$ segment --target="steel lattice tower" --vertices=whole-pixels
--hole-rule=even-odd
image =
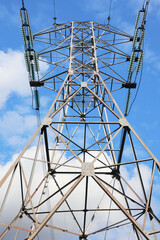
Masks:
[[[120,239],[124,231],[123,239],[139,239],[158,240],[160,236],[160,221],[154,199],[160,195],[157,191],[159,181],[160,163],[148,148],[128,122],[115,99],[122,105],[123,95],[127,88],[129,97],[131,91],[136,85],[132,79],[138,73],[142,59],[142,43],[144,35],[144,29],[146,14],[145,10],[138,13],[138,18],[134,37],[109,25],[105,25],[94,22],[70,22],[63,24],[56,24],[37,33],[32,36],[27,10],[22,7],[21,12],[22,24],[25,46],[25,54],[30,80],[30,84],[37,96],[37,89],[43,87],[57,93],[45,118],[31,139],[0,182],[2,197],[1,204],[0,239],[33,239],[38,236],[40,240],[48,237],[48,231],[51,231],[52,239],[65,239],[64,234],[71,240],[86,239]],[[47,62],[50,66],[46,76],[39,77],[38,60]],[[9,202],[14,193],[17,197],[17,205],[10,215],[5,213],[10,209]],[[124,50],[127,43],[133,44],[133,50],[131,56]],[[125,76],[125,67],[129,65],[129,74]],[[141,16],[139,32],[137,34],[138,22]],[[33,40],[38,49],[36,54],[33,45]],[[36,97],[36,109],[40,108]],[[127,113],[129,102],[127,97]],[[134,67],[138,70],[135,74]]]

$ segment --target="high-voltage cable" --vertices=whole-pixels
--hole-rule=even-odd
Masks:
[[[108,19],[108,24],[110,24],[111,16],[112,2],[112,0],[110,0],[109,7],[109,11],[107,21]]]

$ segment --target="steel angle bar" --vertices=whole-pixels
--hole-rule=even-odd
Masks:
[[[65,229],[58,227],[47,224],[44,226],[55,230],[56,230],[64,232],[70,234],[78,236],[80,236],[80,232],[79,234],[68,230],[69,229]]]
[[[125,198],[136,204],[142,208],[142,209],[139,210],[143,210],[146,208],[144,207],[146,206],[142,205],[144,203],[142,202],[142,204],[133,199],[134,198],[132,198],[124,193],[122,188],[122,192],[113,186],[108,183],[98,176],[96,176],[97,178],[98,179],[103,183],[107,185],[109,187],[107,189],[111,188],[113,190],[118,193]],[[127,208],[124,209],[128,209],[129,212],[130,208],[128,205]]]
[[[66,71],[58,73],[55,73],[57,74],[52,77],[47,78],[49,79],[42,80],[42,82],[48,81],[49,80],[54,77],[55,78],[60,76],[66,73],[68,73],[68,70],[66,70]],[[60,79],[60,78],[59,77],[59,79]]]
[[[110,136],[113,136],[111,135],[115,132],[113,130],[111,133],[110,126],[111,125],[107,125],[107,128],[107,129],[106,129],[106,126],[104,125],[102,125],[103,129],[104,132],[107,137],[107,140],[109,140]],[[115,164],[116,161],[115,158],[115,154],[112,152],[110,152],[110,156],[112,160]],[[99,106],[97,106],[99,113],[100,117],[101,115],[102,123],[104,120],[102,116],[102,111],[101,111]],[[102,106],[102,108],[104,111],[105,116],[107,121],[108,121],[108,117],[106,109]],[[113,142],[111,142],[108,147],[110,151],[111,150],[115,147],[113,147]],[[108,134],[107,131],[108,128]]]
[[[6,226],[7,228],[4,230],[3,233],[0,235],[0,239],[3,239],[10,230],[10,229],[14,224],[17,220],[20,217],[21,213],[19,212],[16,217],[12,220],[12,222],[9,224],[10,227],[7,227],[8,225]],[[4,225],[1,222],[0,225]]]
[[[79,124],[83,124],[82,125],[86,124],[91,125],[100,125],[98,124],[107,125],[119,125],[119,122],[107,122],[109,121],[105,122],[107,121],[98,122],[94,121],[95,122],[91,121],[93,122],[89,121],[84,121],[86,122],[80,121],[52,121],[53,125],[54,123],[67,124],[72,124],[70,125],[77,124],[75,125]]]
[[[110,142],[109,140],[108,142],[98,154],[94,160],[91,162],[95,163],[95,162],[100,156],[103,152],[109,145],[114,139],[121,130],[122,128],[121,126],[117,131],[114,136],[110,138]]]
[[[113,31],[113,33],[117,33],[119,35],[129,37],[129,38],[133,36],[117,28],[110,25],[109,28],[110,31]]]
[[[69,75],[68,73],[65,79],[62,84],[61,88],[59,90],[51,106],[46,116],[47,119],[50,115],[53,109],[53,108],[57,101],[59,96],[60,96],[61,93],[63,88],[64,88],[65,85],[68,79]]]
[[[147,233],[150,235],[151,235],[155,234],[160,233],[160,230],[155,230]]]
[[[122,163],[110,164],[110,168],[111,167],[117,166],[120,165],[120,166],[133,164],[136,163],[134,164],[144,162],[153,161],[153,159],[151,158],[148,159],[144,159],[135,161],[133,161]],[[94,169],[108,168],[109,166],[102,166],[101,167],[97,167]]]
[[[45,79],[43,79],[54,71],[60,66],[62,66],[60,65],[62,64],[58,65],[54,68],[48,72],[42,77],[38,80],[41,81],[45,81]],[[63,64],[65,62],[69,59],[64,59],[66,60],[62,61]],[[43,62],[47,62],[45,60],[41,60]],[[67,68],[66,67],[66,69],[67,69]]]
[[[68,150],[66,146],[62,153],[57,163],[56,168],[57,169],[60,167],[59,163],[64,154],[66,150],[70,151],[69,148]],[[72,139],[74,136],[76,132],[79,127],[79,124],[78,124],[75,129],[70,139]],[[70,160],[67,161],[63,164],[67,165],[65,164],[70,161]],[[69,142],[66,143],[69,144]],[[73,151],[74,151],[74,150],[73,149]],[[53,160],[52,161],[53,163]]]
[[[118,114],[117,114],[104,102],[100,97],[87,87],[86,87],[88,91],[96,97],[108,110],[114,114],[112,115],[114,115],[119,119],[120,118]]]
[[[24,219],[20,218],[18,223],[18,227],[17,225],[18,229],[17,227],[14,238],[14,240],[18,240],[17,239],[20,229],[19,229],[22,223],[22,220]]]
[[[128,131],[129,138],[133,154],[135,162],[136,162],[137,172],[138,170],[138,175],[140,182],[142,188],[145,201],[147,201],[147,198],[145,189],[142,179],[142,177],[140,169],[138,163],[135,149],[132,138],[130,131]]]
[[[117,163],[121,163],[122,157],[123,152],[126,138],[127,130],[127,129],[125,126],[122,131],[122,138],[120,144],[120,151],[118,157]],[[119,171],[120,166],[119,164],[117,168]]]
[[[130,43],[130,39],[126,40],[125,40],[121,42],[117,42],[113,44],[113,46],[127,43]],[[127,55],[128,55],[128,54],[127,53]]]
[[[77,166],[69,165],[61,164],[53,162],[50,162],[51,165],[63,166],[71,168],[74,168],[81,169],[81,168]],[[37,159],[35,161],[43,163],[48,164],[49,162]],[[32,158],[28,158],[22,157],[25,159],[33,161],[35,160]],[[53,151],[57,150],[58,149],[53,149]],[[60,149],[61,152],[62,150],[65,151],[63,149]]]
[[[93,178],[104,191],[122,211],[124,214],[131,222],[137,229],[145,238],[145,239],[149,240],[153,240],[152,239],[148,234],[148,233],[144,231],[140,225],[128,211],[126,211],[126,210],[122,205],[110,192],[102,183],[96,176],[91,177]]]
[[[53,62],[48,61],[50,60],[42,59],[39,61],[44,62],[48,64],[54,65],[60,67],[60,66],[63,67],[62,64],[66,61],[68,60],[68,56],[67,58],[64,59],[64,58],[61,60],[55,62],[51,61]],[[50,58],[50,56],[44,56],[42,57],[49,58]],[[53,69],[53,70],[54,71],[56,68]],[[41,80],[44,78],[39,79]],[[62,73],[58,74],[59,75]]]
[[[115,77],[110,75],[105,72],[103,72],[99,70],[99,73],[104,75],[115,80],[120,83],[122,84],[127,82],[125,81],[127,80],[123,81]]]
[[[131,190],[137,197],[141,202],[144,206],[145,204],[145,203],[141,198],[136,192],[130,185],[123,177],[120,173],[119,176],[120,174],[120,177]]]
[[[40,182],[36,188],[31,195],[31,199],[32,199],[42,185],[47,178],[48,177],[48,173]],[[25,205],[26,206],[29,204],[30,200],[28,200]],[[36,213],[37,215],[37,212]]]
[[[53,127],[49,126],[52,131],[54,132],[56,136],[58,136],[59,138],[63,143],[70,151],[81,164],[82,162],[82,160],[78,157],[77,153],[76,155],[75,153],[63,139],[61,136],[60,137],[58,133],[57,132],[57,131],[54,130]]]
[[[135,136],[146,150],[152,158],[156,163],[160,169],[160,162],[158,160],[146,145],[139,136],[136,132],[131,126],[129,123],[129,127],[131,131],[132,131]]]
[[[30,232],[32,231],[29,229],[18,227],[13,225],[9,225],[4,223],[0,223],[0,225],[5,226],[8,228],[12,228],[25,231]],[[0,239],[3,239],[4,236],[0,236],[3,237]]]
[[[6,180],[12,172],[16,166],[20,161],[20,160],[23,156],[26,151],[32,143],[41,130],[42,126],[39,126],[37,130],[30,140],[27,144],[23,150],[19,155],[18,157],[9,169],[6,174],[2,179],[0,182],[0,187],[2,187],[2,186]]]
[[[66,144],[72,143],[80,149],[81,152],[82,148],[75,142],[70,139],[61,132],[57,130],[57,129],[52,126],[52,129],[58,133],[59,135],[60,136],[61,136],[67,139],[68,141],[68,143]]]
[[[108,51],[108,53],[112,52],[113,53],[124,57],[129,56],[125,53],[121,53],[114,51],[110,49],[108,49],[102,46],[98,46],[98,48]]]
[[[35,222],[37,227],[38,227],[38,223],[36,214],[33,204],[31,197],[30,192],[28,188],[27,182],[24,171],[22,165],[23,164],[20,164],[23,177],[27,191],[27,196],[28,194],[29,201],[31,205],[32,210],[34,217]]]
[[[75,222],[79,229],[80,233],[82,233],[82,229],[76,217],[69,204],[66,198],[65,202],[69,210],[69,211],[71,214]],[[62,191],[61,189],[60,191],[60,187],[58,183],[55,178],[53,178],[58,188],[59,189],[62,196],[63,198],[64,196],[64,195]]]
[[[113,102],[121,117],[124,118],[124,116],[118,105],[110,92],[103,80],[99,73],[98,74],[99,78],[107,92]],[[118,118],[120,118],[119,115]]]
[[[29,237],[28,240],[31,240],[35,238],[40,231],[45,225],[53,215],[56,211],[63,203],[72,192],[77,186],[79,184],[83,177],[81,175],[76,181],[67,192],[56,205],[51,211],[44,219],[35,230]]]
[[[6,203],[10,190],[14,179],[15,174],[18,164],[17,164],[14,169],[12,173],[12,175],[7,188],[3,201],[0,208],[0,217],[2,213]]]
[[[119,181],[121,189],[122,189],[122,194],[123,192],[125,202],[128,209],[129,214],[132,216],[132,214],[129,204],[128,200],[126,196],[125,192],[121,179]],[[138,239],[139,239],[139,235],[137,230],[133,224],[133,229],[135,233],[135,235],[137,238]]]
[[[29,192],[30,190],[32,183],[35,170],[36,166],[36,162],[39,152],[40,148],[42,141],[41,143],[42,139],[42,132],[39,137],[39,139],[35,155],[34,159],[32,159],[33,161],[33,163],[30,176],[29,179],[28,186]],[[26,204],[28,196],[27,198],[27,193],[24,201],[24,206]],[[22,159],[27,159],[29,158],[22,157]]]
[[[94,139],[96,141],[98,145],[100,150],[102,150],[102,148],[100,144],[98,143],[96,138],[89,125],[87,123],[88,128]],[[106,154],[103,153],[103,155],[108,163],[109,165],[109,162],[107,158]],[[97,149],[96,151],[98,151]],[[93,151],[93,150],[92,149],[92,151]]]
[[[151,177],[151,183],[150,184],[148,196],[145,208],[145,211],[143,223],[143,229],[145,229],[147,214],[149,212],[149,208],[150,206],[152,193],[153,183],[154,176],[155,168],[156,163],[154,161],[153,163]]]
[[[125,52],[114,46],[114,43],[110,44],[107,42],[107,46],[105,46],[109,48],[111,52],[116,54],[119,55],[127,57],[126,56],[128,57],[129,55],[125,53]],[[118,52],[112,51],[112,49],[110,49],[112,47],[114,49],[120,51]],[[120,52],[120,53],[119,54],[119,52]]]
[[[105,227],[94,232],[88,234],[88,236],[97,234],[98,233],[106,231],[113,229],[119,228],[119,227],[128,225],[130,224],[131,226],[131,222],[129,222],[128,218],[125,218],[125,219],[115,222],[117,223],[112,224],[107,227]],[[142,213],[137,213],[139,214],[136,214],[132,217],[135,217],[136,221],[140,216],[141,218]]]
[[[97,144],[101,143],[102,141],[107,139],[108,140],[109,140],[108,142],[107,141],[108,146],[109,146],[110,143],[112,142],[107,138],[108,136],[107,135],[109,134],[106,135],[102,138],[99,140],[95,140],[97,141],[88,147],[87,146],[87,150],[88,150]],[[119,127],[117,128],[111,132],[109,136],[111,136],[111,134],[112,134],[119,130]],[[108,144],[108,143],[109,142],[109,144]],[[102,151],[102,148],[101,149]]]
[[[94,220],[97,213],[100,208],[100,206],[103,201],[105,197],[105,192],[101,199],[97,207],[97,210],[96,208],[92,216],[90,221],[87,226],[86,231],[88,232],[91,225]],[[111,179],[110,184],[112,183],[113,179]],[[89,212],[89,209],[88,210]]]
[[[113,69],[112,69],[109,67],[117,65],[123,63],[127,62],[125,61],[127,60],[123,61],[122,61],[111,63],[111,64],[105,61],[100,59],[99,57],[98,60],[103,64],[105,65],[98,68],[100,69],[104,68],[103,69],[108,67],[110,70],[114,72]],[[116,72],[115,71],[116,75],[117,75],[125,81],[127,81],[125,79]],[[115,61],[117,59],[116,57]]]
[[[61,104],[57,110],[52,113],[50,117],[52,118],[66,105],[67,105],[68,102],[83,88],[81,87],[78,89],[65,100],[63,104]]]
[[[83,225],[83,233],[85,236],[86,232],[86,225],[87,215],[87,211],[88,197],[88,180],[89,180],[87,175],[86,179],[85,190],[85,195],[84,206],[84,210]]]

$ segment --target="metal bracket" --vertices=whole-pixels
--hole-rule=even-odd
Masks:
[[[94,176],[95,175],[94,170],[94,163],[87,162],[83,162],[82,164],[82,168],[81,175],[84,176]]]
[[[87,87],[87,82],[81,82],[81,87],[84,88],[82,87]]]
[[[126,84],[122,84],[122,88],[126,88],[131,89],[136,88],[136,83],[124,83]]]
[[[127,120],[125,119],[127,118],[122,118],[120,119],[119,120],[119,124],[124,127],[129,127],[129,124]]]
[[[44,82],[36,81],[30,81],[30,86],[33,87],[39,87],[44,86]]]
[[[52,118],[48,117],[46,117],[43,122],[42,125],[48,125],[46,126],[51,125],[52,121]]]

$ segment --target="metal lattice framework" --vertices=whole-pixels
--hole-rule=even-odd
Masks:
[[[47,74],[41,78],[36,79],[32,71],[28,68],[31,86],[37,88],[41,86],[56,92],[56,96],[44,120],[26,146],[4,176],[0,182],[1,192],[1,204],[0,239],[33,239],[37,236],[41,239],[91,239],[124,239],[128,240],[139,239],[158,240],[160,236],[160,226],[159,213],[155,199],[159,197],[158,189],[160,176],[160,163],[152,153],[127,121],[114,98],[117,97],[121,105],[122,90],[135,86],[130,77],[133,73],[126,76],[122,76],[125,71],[125,66],[131,59],[130,55],[125,53],[123,45],[133,41],[134,37],[108,25],[103,25],[92,22],[71,22],[64,24],[56,24],[35,34],[34,39],[37,43],[39,61],[45,61],[50,65]],[[29,42],[26,52],[30,58],[31,68],[33,63],[32,52]],[[14,210],[11,203],[13,193],[16,199]],[[141,52],[140,48],[136,53],[138,57]]]

